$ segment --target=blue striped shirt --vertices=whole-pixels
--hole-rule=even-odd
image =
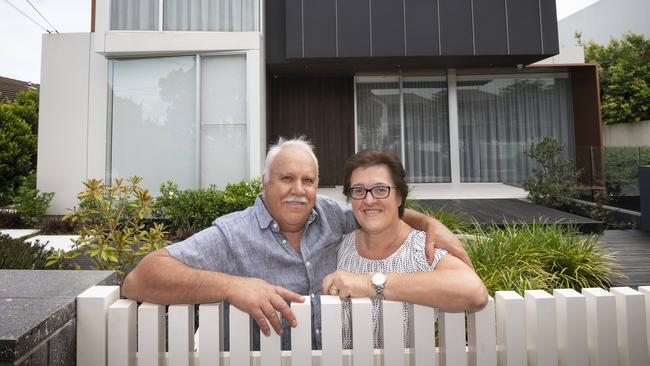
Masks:
[[[349,205],[345,205],[324,196],[317,196],[315,206],[307,221],[301,242],[301,253],[297,253],[280,230],[278,224],[268,212],[260,195],[253,206],[241,211],[229,214],[216,219],[210,227],[183,241],[166,247],[170,255],[190,266],[196,268],[221,272],[239,276],[260,278],[272,284],[281,286],[300,294],[311,297],[312,309],[312,344],[317,349],[321,349],[320,324],[320,297],[323,277],[336,270],[337,247],[344,234],[354,231],[357,225]],[[283,320],[282,349],[290,349],[289,324]],[[253,331],[253,348],[259,350],[259,329],[254,322]]]

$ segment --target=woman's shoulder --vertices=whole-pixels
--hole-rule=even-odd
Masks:
[[[426,258],[425,248],[426,240],[426,233],[420,230],[412,229],[405,241],[403,245],[410,248],[410,252],[413,260],[426,266],[433,270],[442,257],[448,253],[445,249],[436,248],[434,255],[434,260],[431,266],[428,265]]]

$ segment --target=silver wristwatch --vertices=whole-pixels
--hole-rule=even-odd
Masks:
[[[371,278],[371,282],[373,287],[375,291],[375,297],[383,299],[384,297],[384,290],[387,278],[386,274],[382,273],[374,273]]]

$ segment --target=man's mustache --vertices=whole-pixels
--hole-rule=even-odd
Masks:
[[[299,203],[308,203],[308,199],[306,197],[302,196],[289,196],[282,199],[283,204],[284,203],[296,202]]]

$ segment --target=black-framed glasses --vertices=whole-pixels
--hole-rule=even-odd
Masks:
[[[383,199],[387,198],[390,194],[391,188],[397,188],[397,186],[389,186],[381,185],[379,186],[375,186],[371,188],[367,189],[362,187],[351,187],[348,191],[348,196],[353,199],[357,200],[361,200],[366,198],[369,191],[375,199]]]

